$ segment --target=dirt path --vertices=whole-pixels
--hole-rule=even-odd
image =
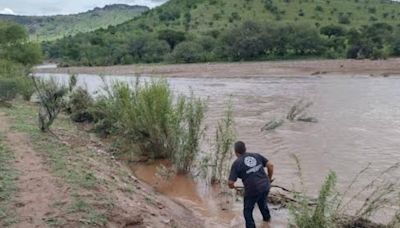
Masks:
[[[62,190],[56,182],[56,178],[52,176],[45,164],[43,159],[31,146],[31,142],[27,135],[20,133],[13,132],[9,125],[10,119],[2,113],[0,113],[0,131],[4,134],[6,139],[5,143],[15,155],[16,160],[14,164],[16,169],[19,173],[19,177],[17,181],[17,193],[15,203],[16,211],[18,218],[18,222],[11,227],[19,227],[23,228],[36,227],[47,227],[46,218],[53,216],[57,213],[57,209],[54,206],[55,201],[61,199],[67,200],[67,195],[63,194]]]

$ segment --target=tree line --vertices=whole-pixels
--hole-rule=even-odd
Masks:
[[[355,28],[350,28],[340,25],[329,25],[318,28],[309,24],[297,23],[288,23],[264,24],[252,21],[247,21],[238,26],[224,31],[212,30],[201,34],[197,34],[171,29],[149,32],[134,33],[122,36],[111,29],[101,30],[86,34],[80,34],[49,43],[43,43],[43,49],[48,58],[59,60],[64,66],[73,65],[91,66],[142,63],[156,63],[160,62],[177,63],[187,63],[217,61],[242,61],[295,58],[313,57],[328,58],[349,58],[362,59],[367,58],[376,59],[400,55],[400,27],[393,26],[385,23],[376,23]]]
[[[42,52],[40,45],[28,42],[28,34],[24,27],[13,23],[0,22],[0,105],[5,102],[14,98],[18,95],[22,95],[24,99],[29,100],[34,91],[32,82],[29,78],[30,70],[32,66],[41,62],[42,58]]]

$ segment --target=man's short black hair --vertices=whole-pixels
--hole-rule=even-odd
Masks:
[[[246,148],[245,143],[241,141],[237,141],[234,145],[234,149],[236,153],[240,154],[244,154],[246,152]]]

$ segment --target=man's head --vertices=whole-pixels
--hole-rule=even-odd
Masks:
[[[234,144],[234,148],[236,156],[239,157],[243,155],[245,152],[246,154],[246,148],[245,143],[241,141],[238,141]]]

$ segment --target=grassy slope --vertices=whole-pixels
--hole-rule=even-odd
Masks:
[[[41,16],[24,16],[0,15],[0,20],[6,20],[15,22],[24,25],[30,33],[31,39],[36,40],[53,40],[68,35],[73,35],[79,32],[89,32],[101,28],[105,28],[111,25],[116,25],[132,19],[133,18],[148,10],[148,8],[144,6],[113,5],[112,5],[102,8],[98,8],[82,13],[71,15]]]
[[[16,215],[10,207],[11,199],[14,195],[16,191],[16,179],[18,175],[12,165],[15,159],[15,158],[9,149],[4,144],[4,135],[0,135],[0,226],[7,226],[12,224],[17,220]]]
[[[79,131],[67,116],[60,115],[52,127],[53,131],[58,135],[59,139],[50,134],[46,134],[39,131],[36,120],[37,106],[27,102],[15,101],[12,109],[0,108],[0,112],[6,113],[12,121],[10,130],[27,134],[32,143],[32,147],[43,157],[49,167],[52,174],[60,179],[64,183],[60,183],[70,195],[70,199],[58,199],[53,206],[65,213],[53,215],[44,219],[50,227],[124,227],[128,226],[159,227],[188,227],[191,223],[193,228],[201,226],[201,221],[193,216],[191,212],[153,191],[149,186],[145,185],[132,176],[128,168],[115,160],[113,156],[105,151],[107,147],[84,131]],[[6,225],[12,223],[19,218],[6,208],[8,200],[2,201],[2,197],[9,197],[16,191],[14,187],[15,173],[12,169],[12,148],[4,148],[0,136],[0,171],[5,171],[4,177],[0,178],[0,225]],[[2,220],[4,216],[8,216],[6,220]],[[3,184],[7,188],[2,188]]]
[[[338,24],[338,18],[340,14],[347,15],[352,22],[346,26],[356,27],[377,21],[382,22],[386,22],[393,25],[398,25],[400,17],[400,3],[387,0],[279,0],[272,0],[272,4],[278,9],[279,15],[265,8],[265,0],[200,0],[196,1],[190,0],[171,0],[171,1],[146,13],[140,17],[117,27],[118,31],[122,32],[135,30],[139,27],[147,26],[155,30],[163,29],[168,27],[180,30],[184,30],[185,14],[190,14],[191,18],[189,30],[194,33],[225,29],[236,25],[247,20],[253,20],[267,23],[286,22],[298,22],[323,25],[334,24]],[[162,21],[158,18],[164,12],[179,12],[181,16],[178,19],[169,21]],[[235,19],[230,19],[236,12],[240,16]],[[187,7],[187,2],[194,2],[191,7]],[[304,16],[299,15],[300,10],[304,11]],[[322,11],[316,10],[316,6],[320,6]]]

